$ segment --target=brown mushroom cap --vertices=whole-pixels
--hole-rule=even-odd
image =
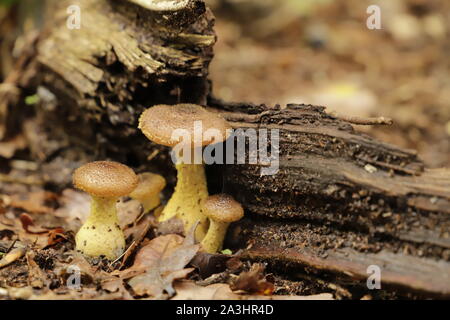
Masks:
[[[171,138],[175,129],[182,129],[186,130],[191,134],[192,142],[194,142],[194,121],[201,121],[203,130],[200,145],[205,146],[211,144],[213,141],[207,140],[203,137],[203,133],[209,129],[215,129],[219,130],[222,136],[222,141],[214,141],[216,143],[226,140],[227,136],[227,129],[231,128],[227,121],[217,114],[208,111],[204,108],[200,106],[192,104],[179,104],[174,106],[164,105],[157,105],[148,109],[141,114],[139,121],[139,128],[149,140],[161,145],[172,147],[180,142]]]
[[[132,192],[138,183],[138,178],[132,169],[120,163],[108,161],[97,161],[86,164],[75,170],[73,177],[73,183],[75,187],[92,195],[100,197],[118,197],[127,195]]]
[[[139,181],[138,185],[132,193],[133,196],[138,198],[147,196],[149,194],[158,194],[165,188],[166,184],[166,180],[160,175],[148,172],[138,174]]]
[[[209,196],[205,202],[203,206],[203,213],[214,221],[229,223],[240,220],[244,216],[244,212],[243,208],[240,203],[235,200],[232,196],[225,194],[219,194],[217,195]]]

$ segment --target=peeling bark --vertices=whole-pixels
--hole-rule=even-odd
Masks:
[[[248,217],[232,227],[229,234],[229,245],[234,248],[248,248],[241,256],[255,260],[262,260],[274,263],[294,264],[340,275],[364,287],[368,265],[378,265],[382,269],[382,282],[392,288],[440,296],[450,297],[450,169],[426,169],[413,151],[404,150],[378,141],[356,131],[347,123],[325,113],[323,108],[304,105],[289,105],[285,109],[245,104],[228,105],[212,100],[208,105],[227,110],[222,113],[235,128],[264,128],[280,130],[280,171],[274,176],[260,176],[261,165],[228,165],[224,171],[224,191],[231,194],[245,206]]]
[[[293,104],[286,107],[227,103],[209,97],[208,68],[215,39],[212,15],[202,2],[193,0],[183,9],[160,12],[142,7],[139,1],[99,0],[78,0],[83,13],[81,30],[67,30],[65,9],[70,1],[52,2],[50,22],[39,43],[37,56],[38,74],[33,84],[49,90],[56,97],[56,102],[44,104],[36,111],[36,120],[25,122],[25,129],[33,156],[41,162],[45,180],[60,187],[70,184],[71,170],[87,160],[110,158],[127,163],[140,170],[160,170],[175,179],[166,148],[149,143],[137,128],[137,118],[146,107],[160,103],[173,104],[179,102],[206,104],[213,110],[222,113],[234,128],[280,129],[280,170],[276,176],[260,176],[262,165],[216,165],[209,168],[211,192],[222,191],[233,194],[246,208],[246,218],[232,226],[228,234],[228,246],[242,251],[242,258],[267,261],[278,270],[285,268],[306,268],[309,273],[337,275],[337,282],[356,284],[364,288],[367,265],[376,264],[382,268],[382,281],[389,289],[416,292],[428,296],[450,297],[450,171],[445,169],[427,169],[415,153],[378,141],[356,131],[350,123],[328,114],[320,107]]]

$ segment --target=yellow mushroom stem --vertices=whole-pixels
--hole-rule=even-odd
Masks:
[[[91,257],[97,257],[102,255],[111,260],[118,258],[124,252],[125,246],[125,240],[124,235],[120,227],[117,215],[116,204],[118,198],[107,198],[92,196],[90,216],[81,228],[76,235],[76,249],[80,251],[85,255]]]
[[[208,196],[204,166],[203,164],[189,164],[179,163],[176,165],[177,173],[177,183],[173,194],[161,214],[159,221],[164,221],[176,216],[183,221],[186,233],[187,233],[198,220],[199,224],[196,229],[196,238],[199,242],[203,239],[208,229],[208,219],[202,212],[202,207],[204,202]]]
[[[230,223],[226,222],[221,222],[210,219],[210,225],[208,231],[206,235],[202,241],[201,244],[205,251],[209,253],[216,253],[222,249],[223,242],[226,235],[227,230]]]

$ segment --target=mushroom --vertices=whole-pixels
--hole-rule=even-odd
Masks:
[[[160,175],[148,172],[145,172],[138,175],[139,181],[138,185],[130,195],[130,197],[140,202],[143,207],[145,213],[159,206],[160,202],[160,192],[165,188],[166,184],[166,180]]]
[[[208,197],[203,206],[203,212],[210,220],[210,225],[207,233],[201,243],[204,250],[209,253],[215,253],[221,250],[228,226],[232,222],[240,220],[244,215],[244,211],[240,203],[234,200],[232,196],[225,194],[219,194]]]
[[[174,106],[164,105],[157,105],[146,110],[139,119],[139,128],[148,139],[158,144],[170,147],[174,147],[179,144],[179,140],[172,137],[175,131],[180,130],[187,132],[189,141],[183,141],[193,155],[196,151],[195,146],[203,147],[210,144],[224,141],[227,137],[229,125],[221,116],[210,112],[201,106],[190,104],[179,104]],[[203,159],[194,163],[190,161],[182,161],[178,158],[176,163],[177,175],[177,183],[173,194],[159,217],[159,221],[164,221],[176,216],[182,220],[186,231],[191,229],[194,224],[199,221],[196,231],[196,238],[200,241],[205,236],[208,225],[208,220],[202,213],[202,205],[208,195]],[[213,141],[207,140],[204,133],[213,128],[221,133],[221,139]],[[201,122],[201,133],[196,127],[197,122]]]
[[[138,183],[138,178],[131,168],[119,163],[108,161],[97,161],[86,164],[74,171],[73,178],[73,183],[75,187],[90,194],[92,198],[90,215],[87,220],[76,235],[76,249],[80,251],[86,256],[94,258],[102,255],[111,260],[115,259],[121,255],[125,248],[125,240],[124,235],[119,225],[116,208],[116,203],[119,197],[127,195],[131,193]]]

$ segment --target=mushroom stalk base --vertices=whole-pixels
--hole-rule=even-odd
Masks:
[[[175,216],[179,218],[184,222],[185,232],[188,232],[197,221],[199,221],[196,231],[196,238],[199,242],[203,239],[207,231],[208,225],[208,219],[202,212],[202,205],[208,196],[208,192],[206,182],[206,178],[203,164],[176,164],[177,174],[177,182],[174,193],[165,207],[158,221],[165,221]]]
[[[212,254],[217,252],[222,249],[223,243],[229,223],[222,222],[218,222],[210,219],[210,224],[209,229],[206,235],[202,241],[201,244],[205,251]]]
[[[82,252],[85,256],[92,257],[98,257],[102,255],[111,260],[114,260],[122,254],[125,248],[125,240],[124,235],[119,225],[116,207],[117,198],[110,198],[92,197],[90,216],[82,227],[81,227],[76,236],[76,249]]]

